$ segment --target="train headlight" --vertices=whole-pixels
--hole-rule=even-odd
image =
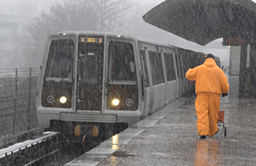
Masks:
[[[52,103],[56,100],[55,99],[53,95],[49,95],[47,98],[47,102],[51,104]]]
[[[61,96],[59,100],[60,103],[65,104],[67,101],[67,97],[63,96]]]
[[[114,106],[118,106],[120,102],[120,100],[116,98],[112,100],[111,104]]]
[[[133,105],[134,101],[131,99],[129,98],[125,100],[125,104],[127,107],[131,107]]]

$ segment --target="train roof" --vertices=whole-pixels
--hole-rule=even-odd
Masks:
[[[158,41],[154,41],[149,39],[141,38],[137,38],[139,42],[140,42],[148,44],[152,44],[162,46],[175,48],[176,46],[168,44],[169,43],[163,43]]]
[[[102,36],[111,35],[115,36],[119,35],[125,37],[133,38],[139,41],[140,42],[149,44],[160,45],[158,46],[173,47],[173,48],[176,46],[172,45],[171,45],[167,43],[163,43],[156,41],[155,41],[148,39],[137,37],[133,35],[121,33],[109,32],[92,31],[60,31],[62,32],[53,33],[48,36],[68,35],[78,35],[83,34],[100,35],[104,35]]]
[[[50,36],[61,35],[75,35],[84,34],[99,35],[120,35],[126,37],[130,37],[137,38],[131,35],[120,33],[107,32],[93,31],[61,31],[56,33],[50,34]]]
[[[151,45],[156,45],[164,47],[168,47],[180,49],[188,50],[188,49],[178,47],[174,45],[171,45],[167,43],[163,43],[158,41],[155,41],[148,39],[137,37],[133,35],[121,33],[109,32],[92,31],[61,31],[61,32],[50,34],[49,36],[66,35],[75,35],[86,34],[97,35],[101,35],[105,36],[108,35],[117,36],[119,35],[125,37],[133,38],[139,42],[139,43],[143,43]],[[192,51],[195,52],[197,51],[190,50],[188,51]]]

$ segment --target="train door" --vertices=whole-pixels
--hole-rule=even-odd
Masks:
[[[166,72],[167,81],[166,86],[166,100],[168,104],[176,99],[177,89],[177,83],[175,71],[175,59],[174,55],[175,55],[173,51],[171,49],[169,52],[169,49],[167,53],[166,51],[164,54],[164,62],[166,70],[165,72]]]
[[[186,61],[185,54],[183,54],[180,59],[181,65],[182,63],[181,68],[181,77],[183,84],[182,95],[184,95],[186,93],[187,89],[187,83],[186,85],[187,81],[185,77],[186,69],[185,65],[186,67]]]
[[[150,94],[149,79],[148,72],[146,56],[147,48],[145,47],[144,49],[140,51],[140,57],[142,74],[141,77],[143,85],[142,83],[143,103],[144,104],[142,110],[144,110],[144,114],[146,117],[149,113],[150,96]]]
[[[176,98],[180,97],[181,95],[181,91],[180,90],[181,86],[181,82],[180,77],[181,79],[180,74],[180,66],[179,59],[177,58],[179,58],[177,53],[179,52],[177,52],[175,55],[175,61],[176,67],[176,71],[177,85],[177,93]]]
[[[184,61],[183,60],[184,52],[183,50],[182,54],[179,54],[179,58],[180,70],[180,78],[181,84],[180,82],[181,88],[181,93],[180,93],[182,97],[184,94],[185,90],[185,86],[184,73],[183,75],[184,71]]]
[[[78,88],[77,97],[78,95],[77,102],[77,110],[81,110],[100,111],[102,107],[102,91],[103,69],[103,53],[104,51],[103,36],[79,36],[78,53],[78,85],[77,90]]]
[[[165,88],[164,87],[165,91],[165,96],[164,94],[165,98],[165,107],[167,105],[168,101],[168,95],[167,91],[168,87],[167,78],[166,72],[167,68],[166,70],[166,65],[165,60],[166,62],[165,58],[163,49],[162,51],[161,49],[162,62],[163,70],[163,74],[164,78]]]
[[[114,111],[115,113],[119,111],[125,112],[132,111],[131,113],[136,112],[139,106],[139,95],[137,79],[138,74],[136,69],[136,65],[135,52],[137,52],[135,45],[136,45],[135,40],[130,38],[119,36],[110,36],[112,35],[106,37],[106,47],[105,51],[107,55],[105,59],[106,65],[105,70],[107,71],[105,80],[106,84],[105,88],[105,97],[104,101],[106,102],[105,107],[109,112]]]

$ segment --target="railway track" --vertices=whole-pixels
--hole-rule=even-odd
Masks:
[[[81,143],[75,142],[67,142],[62,136],[59,132],[45,132],[43,135],[34,139],[30,139],[26,141],[15,144],[6,148],[0,149],[0,166],[47,166],[52,165],[57,166],[61,166],[79,156],[91,149],[100,144],[103,140],[90,141]]]
[[[34,139],[18,143],[8,147],[0,150],[0,166],[14,166],[12,165],[19,166],[25,165],[27,166],[34,165],[38,165],[38,163],[41,163],[48,158],[54,156],[59,150],[58,142],[59,140],[59,133],[55,132],[52,132],[48,133],[44,133],[44,135]]]

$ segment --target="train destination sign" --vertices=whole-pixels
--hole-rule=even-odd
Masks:
[[[103,42],[103,38],[88,37],[87,37],[80,37],[80,42],[94,43],[102,43]]]
[[[223,45],[228,45],[235,46],[244,45],[245,44],[245,40],[243,38],[239,37],[224,37],[223,40]]]

